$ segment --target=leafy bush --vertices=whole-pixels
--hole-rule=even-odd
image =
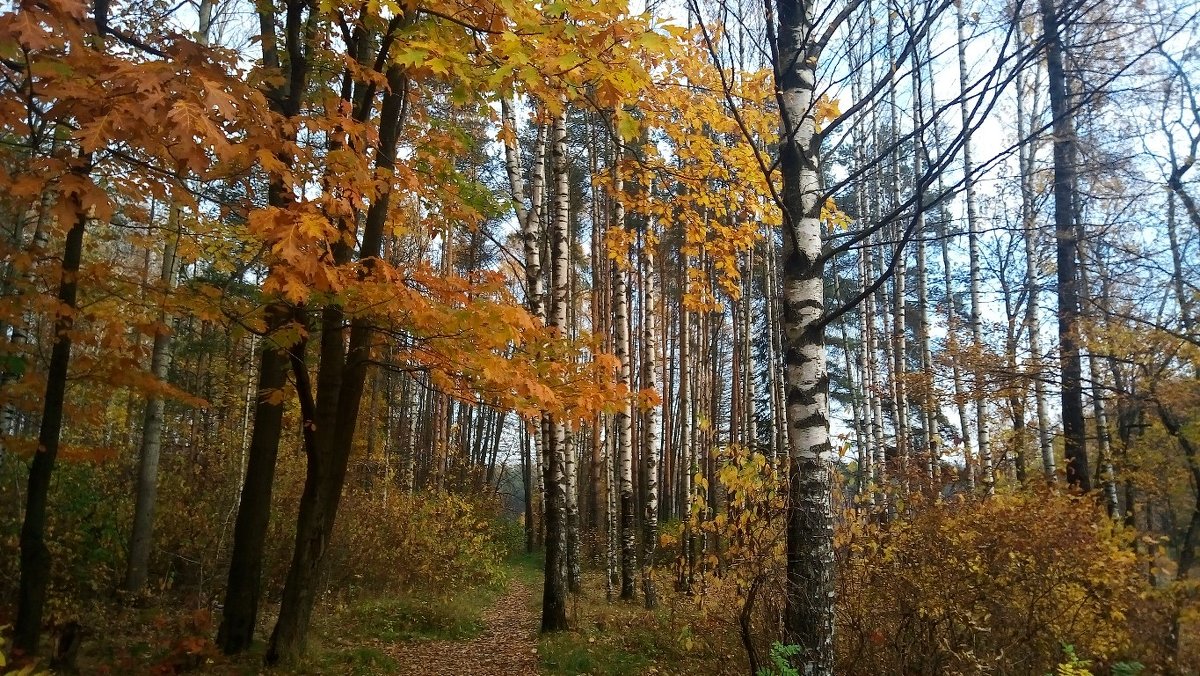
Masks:
[[[1046,674],[1073,660],[1111,665],[1129,649],[1131,638],[1126,610],[1136,605],[1144,585],[1128,537],[1089,500],[1047,491],[999,495],[986,500],[959,499],[922,506],[913,516],[882,527],[852,521],[839,531],[838,672],[883,674],[928,673]],[[1064,659],[1063,644],[1072,645],[1072,659]]]
[[[494,584],[503,576],[502,561],[509,552],[497,505],[489,501],[448,493],[419,493],[412,496],[394,494],[385,500],[381,493],[347,490],[328,558],[327,588],[370,594],[409,591],[415,589],[442,591],[464,586]]]
[[[114,588],[124,565],[126,533],[125,528],[132,512],[132,501],[107,499],[122,488],[121,478],[103,464],[88,462],[62,465],[51,488],[51,499],[56,508],[48,514],[46,538],[50,554],[50,581],[46,620],[52,625],[76,618]],[[9,464],[2,477],[7,488],[19,487],[8,494],[0,492],[6,503],[0,522],[0,580],[0,605],[15,608],[17,582],[19,578],[19,537],[23,503],[16,500],[23,497],[23,470],[14,462]]]

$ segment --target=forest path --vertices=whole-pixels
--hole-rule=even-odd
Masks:
[[[478,636],[465,640],[414,641],[397,645],[392,655],[399,665],[398,674],[417,676],[518,676],[538,674],[537,637],[538,615],[529,602],[532,592],[527,582],[514,576],[505,592],[481,615],[484,629]]]

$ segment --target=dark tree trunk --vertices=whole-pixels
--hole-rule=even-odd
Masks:
[[[37,450],[30,468],[28,483],[25,516],[20,535],[20,574],[17,618],[13,633],[13,647],[30,656],[37,653],[51,565],[50,554],[45,542],[45,532],[50,485],[62,430],[67,380],[72,344],[70,335],[77,303],[77,280],[82,254],[84,232],[88,218],[86,208],[74,196],[76,221],[66,236],[58,297],[61,310],[55,320],[55,338],[48,367],[46,392]],[[90,158],[84,157],[79,159],[84,166],[90,163]]]
[[[226,654],[240,653],[251,646],[256,625],[265,537],[270,520],[271,498],[282,423],[283,409],[281,391],[286,385],[286,371],[289,360],[303,360],[302,345],[271,345],[271,334],[298,317],[299,312],[276,300],[266,307],[267,336],[260,359],[259,386],[246,470],[235,526],[222,622],[218,630],[218,643]],[[301,3],[288,4],[285,14],[283,47],[289,57],[284,68],[276,32],[277,15],[270,3],[259,7],[259,22],[264,66],[285,76],[282,83],[269,85],[265,92],[272,109],[286,119],[299,115],[309,67],[306,57],[307,36],[304,30],[305,5]],[[285,209],[294,198],[279,177],[273,177],[268,194],[268,204]],[[281,152],[276,156],[285,166],[292,162],[291,155]]]
[[[1047,65],[1051,110],[1053,117],[1053,151],[1058,301],[1061,380],[1061,403],[1067,479],[1070,485],[1085,492],[1091,489],[1086,443],[1086,430],[1083,407],[1081,361],[1078,342],[1080,309],[1079,278],[1077,270],[1077,239],[1074,210],[1075,174],[1073,146],[1074,142],[1073,114],[1069,109],[1063,51],[1063,43],[1054,0],[1040,0],[1043,29],[1047,47]]]
[[[523,428],[523,423],[519,423],[522,425],[521,447],[522,472],[524,499],[524,510],[525,520],[524,527],[526,552],[531,554],[535,551],[536,539],[536,520],[534,509],[533,491],[535,490],[533,472],[533,460],[531,452],[532,441],[529,435]]]
[[[355,318],[351,323],[347,348],[343,339],[345,318],[342,307],[330,304],[322,313],[321,356],[314,401],[305,376],[305,365],[294,363],[303,409],[307,400],[314,426],[312,435],[306,435],[307,472],[298,515],[295,545],[281,603],[280,613],[265,658],[267,664],[294,663],[304,652],[322,564],[335,523],[356,428],[370,360],[372,328],[368,318]],[[380,136],[376,167],[388,173],[393,169],[400,126],[404,118],[407,85],[398,66],[388,71],[389,93],[384,97],[380,118]],[[358,257],[365,264],[363,275],[369,275],[382,249],[384,227],[390,204],[390,191],[385,191],[368,207]],[[352,254],[344,243],[334,246],[334,261],[346,263]]]
[[[257,399],[246,468],[234,531],[231,558],[222,619],[218,632],[217,643],[226,654],[236,654],[250,648],[257,620],[258,602],[261,596],[261,573],[266,535],[270,517],[272,492],[279,442],[282,429],[283,406],[279,393],[286,385],[287,347],[269,344],[269,337],[261,352]],[[280,304],[268,307],[268,328],[275,331],[283,326],[289,310]]]

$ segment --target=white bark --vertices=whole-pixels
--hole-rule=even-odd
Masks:
[[[817,55],[809,42],[815,31],[812,5],[795,0],[778,0],[778,88],[783,131],[780,152],[784,211],[782,273],[786,407],[791,465],[787,522],[787,597],[785,624],[788,640],[801,646],[802,652],[796,659],[799,672],[810,676],[833,673],[834,602],[830,451],[828,424],[828,378],[821,317],[824,307],[823,269],[820,212],[819,144],[815,136],[814,109]]]
[[[568,572],[570,555],[568,513],[567,425],[553,414],[545,412],[542,417],[546,474],[545,482],[546,556],[542,627],[543,631],[566,629],[565,595],[568,590]],[[561,336],[566,333],[570,282],[568,242],[569,214],[569,200],[566,151],[566,121],[567,107],[564,99],[563,109],[553,120],[552,170],[554,174],[555,191],[550,231],[551,301],[546,325]],[[536,242],[526,241],[527,275],[529,250],[536,247]]]
[[[929,378],[925,386],[924,399],[921,403],[926,455],[926,478],[931,492],[937,495],[940,470],[940,452],[937,428],[937,402],[934,390],[932,348],[931,350],[927,261],[926,226],[924,211],[924,192],[918,191],[918,222],[915,229],[917,237],[916,265],[919,321],[917,329],[921,372]],[[924,87],[922,66],[918,52],[914,50],[912,58],[915,120],[913,125],[920,128],[924,123]],[[913,171],[914,181],[918,181],[922,171],[922,160],[926,149],[922,142],[913,154]]]
[[[31,209],[28,218],[33,220],[34,226],[29,252],[34,256],[41,255],[48,242],[51,211],[53,197],[51,192],[45,191],[36,206]],[[12,325],[9,340],[11,353],[15,355],[20,354],[21,346],[29,341],[28,325],[33,322],[33,312],[25,312],[19,320]],[[20,415],[16,407],[7,401],[0,412],[0,437],[16,436],[19,432]],[[11,369],[0,375],[0,387],[6,387],[22,376],[17,369]],[[33,267],[23,271],[24,282],[32,281]],[[0,443],[0,460],[5,459],[5,450]]]
[[[602,446],[605,496],[606,502],[605,540],[606,552],[606,597],[610,602],[615,599],[619,585],[618,574],[618,558],[616,546],[617,540],[617,501],[616,484],[614,480],[614,472],[615,468],[613,460],[616,437],[606,425],[606,437]],[[614,417],[611,422],[615,426],[616,422]]]
[[[958,64],[960,80],[960,105],[964,133],[963,144],[964,188],[968,226],[968,251],[970,274],[970,323],[976,362],[974,370],[974,395],[979,464],[985,495],[994,495],[995,483],[989,436],[985,374],[979,362],[983,348],[980,289],[981,283],[979,240],[979,228],[971,150],[970,116],[965,87],[968,75],[966,60],[964,9],[961,0],[957,4],[957,36]]]
[[[959,353],[958,334],[958,324],[953,297],[953,283],[949,250],[949,225],[942,231],[941,246],[941,254],[944,277],[948,351],[951,355],[951,371],[956,409],[963,449],[965,467],[964,472],[968,490],[973,492],[976,486],[975,465],[966,407],[967,396],[963,379],[962,369],[957,357]]]
[[[569,182],[566,153],[566,109],[564,104],[564,109],[553,121],[553,143],[552,166],[555,184],[553,218],[551,232],[551,269],[552,288],[551,307],[548,316],[548,325],[564,336],[569,332],[568,319],[570,281],[570,257],[568,245],[569,231]],[[565,511],[569,508],[567,474],[574,464],[569,457],[567,446],[567,425],[556,418],[552,424],[553,446],[549,451],[557,455],[557,465],[563,473],[558,477],[559,485],[555,487],[562,501],[555,507]],[[564,527],[569,527],[569,520],[563,522]]]
[[[877,371],[878,338],[875,323],[875,293],[866,294],[860,314],[860,333],[862,337],[862,361],[864,373],[864,388],[867,394],[867,415],[869,422],[867,427],[870,449],[870,482],[874,485],[869,498],[871,506],[885,504],[884,484],[886,480],[886,470],[883,438],[882,411],[882,402],[879,392],[879,377]],[[871,261],[871,247],[863,247],[860,251],[860,284],[864,289],[874,267]]]
[[[681,478],[680,492],[686,509],[681,516],[684,526],[682,548],[683,561],[680,570],[680,587],[690,593],[693,574],[693,541],[695,537],[690,524],[691,515],[694,511],[695,497],[693,479],[697,469],[693,452],[692,423],[693,408],[691,387],[692,367],[690,356],[690,346],[694,336],[691,327],[691,315],[684,300],[689,292],[689,282],[688,271],[690,263],[688,254],[684,253],[682,259],[679,348],[678,400]]]
[[[1039,310],[1040,282],[1037,269],[1037,216],[1034,204],[1033,172],[1034,150],[1029,144],[1022,143],[1019,147],[1022,219],[1026,270],[1025,285],[1028,294],[1025,319],[1030,353],[1026,371],[1033,383],[1037,424],[1037,436],[1044,474],[1047,481],[1053,484],[1057,476],[1046,402]],[[1018,139],[1024,139],[1033,125],[1026,108],[1026,89],[1022,70],[1017,72],[1017,113]]]
[[[160,456],[165,402],[160,394],[150,394],[146,400],[139,456],[138,474],[135,491],[135,506],[124,587],[125,592],[136,594],[141,592],[146,583],[156,507],[158,470]],[[159,282],[164,295],[169,294],[174,284],[178,243],[180,238],[180,211],[178,206],[171,206],[169,214]],[[166,325],[170,317],[165,310],[159,313],[159,324],[153,340],[150,372],[157,382],[165,382],[170,362],[170,335]]]
[[[907,491],[909,478],[910,443],[909,436],[909,409],[907,391],[907,347],[906,294],[907,254],[905,247],[900,247],[895,254],[897,260],[892,277],[892,329],[889,337],[892,362],[892,377],[896,450],[901,491]],[[897,99],[897,69],[893,68],[889,77],[889,112],[890,142],[898,143],[901,137]],[[901,180],[899,152],[897,148],[890,160],[890,179],[889,192],[891,209],[900,205]],[[895,63],[894,41],[896,37],[894,26],[896,13],[889,10],[887,24],[887,51],[889,62]],[[895,223],[891,228],[894,240],[899,241],[901,228]]]
[[[658,534],[658,475],[661,449],[660,428],[662,413],[661,402],[649,407],[646,412],[644,431],[645,446],[643,453],[644,481],[646,489],[644,518],[644,549],[642,565],[642,586],[646,609],[653,609],[657,603],[653,570]],[[645,368],[645,380],[642,384],[643,389],[658,391],[659,385],[657,381],[658,369],[656,350],[659,342],[656,312],[658,305],[657,272],[655,265],[654,245],[647,237],[643,242],[642,250],[645,269],[643,305],[645,309],[644,316],[643,336]],[[653,228],[652,222],[647,231],[652,232]]]
[[[619,494],[621,553],[621,599],[631,599],[635,597],[636,544],[632,455],[632,401],[626,397],[615,417],[617,428],[617,464],[619,475]],[[613,297],[615,337],[614,352],[620,363],[618,381],[627,388],[631,387],[630,338],[627,271],[619,265],[613,264]],[[620,157],[614,164],[615,213],[612,227],[624,228],[624,207],[620,195],[624,186],[617,166]]]
[[[1088,352],[1088,361],[1094,424],[1096,428],[1097,450],[1099,467],[1101,474],[1100,478],[1104,494],[1106,508],[1110,516],[1115,519],[1120,519],[1121,515],[1112,456],[1111,441],[1106,410],[1103,399],[1103,391],[1101,385],[1103,377],[1098,360],[1089,347]],[[1081,260],[1079,265],[1081,298],[1084,307],[1089,304],[1090,292],[1088,266]]]
[[[568,589],[573,592],[581,592],[580,547],[577,460],[578,445],[575,432],[569,424],[564,423],[559,426],[564,427],[564,460],[566,508],[567,550],[567,573]]]

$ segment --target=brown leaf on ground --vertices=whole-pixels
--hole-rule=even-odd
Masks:
[[[397,674],[417,676],[515,676],[538,674],[536,632],[538,618],[527,602],[531,592],[522,582],[513,579],[505,593],[483,615],[484,630],[476,637],[463,641],[446,640],[410,642],[396,645],[390,654],[400,664]]]

